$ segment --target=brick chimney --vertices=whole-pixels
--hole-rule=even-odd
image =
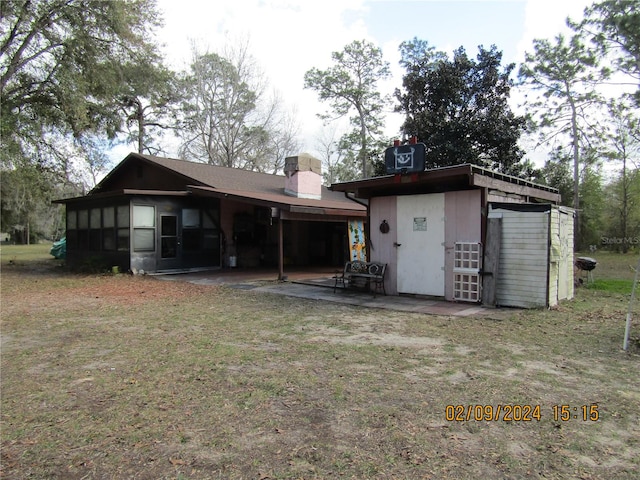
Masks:
[[[285,186],[284,193],[288,195],[300,198],[315,199],[321,199],[321,186],[322,182],[321,169],[321,161],[305,153],[302,153],[297,156],[287,157],[285,161],[284,171],[285,175]]]

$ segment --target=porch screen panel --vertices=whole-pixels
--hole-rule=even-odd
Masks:
[[[201,228],[200,213],[200,209],[188,209],[186,208],[182,210],[182,225],[183,229],[182,233],[183,239],[183,247],[185,251],[199,251],[201,248],[201,241],[202,233]]]
[[[220,241],[219,232],[217,224],[218,220],[218,210],[203,210],[203,250],[210,251],[215,251],[219,249],[220,245]]]
[[[66,234],[65,232],[67,247],[69,249],[74,249],[77,245],[77,210],[67,210],[66,217],[67,217],[66,228]]]
[[[129,205],[121,205],[116,207],[117,242],[117,251],[129,251],[130,239],[130,210]]]
[[[102,221],[103,225],[102,238],[103,249],[106,251],[111,251],[115,250],[115,207],[104,207],[103,210]]]
[[[89,246],[89,214],[88,210],[84,209],[78,211],[78,217],[77,222],[78,228],[77,232],[78,244],[78,248],[81,250],[88,250]]]

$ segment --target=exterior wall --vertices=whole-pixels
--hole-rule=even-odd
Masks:
[[[218,202],[214,200],[197,200],[178,197],[166,197],[144,196],[127,197],[123,196],[97,200],[90,198],[81,204],[67,205],[67,264],[73,268],[107,269],[116,266],[122,271],[143,272],[155,272],[159,270],[219,266],[220,258],[219,232],[216,224],[218,220]],[[145,226],[136,223],[136,206],[151,207]],[[163,220],[171,220],[174,232],[170,235],[162,235]],[[138,243],[142,237],[145,245],[142,249]],[[192,225],[183,226],[184,219]],[[184,209],[189,209],[196,212],[189,212]],[[170,256],[165,252],[173,252]]]
[[[480,190],[445,192],[445,298],[453,301],[453,250],[455,242],[481,242],[481,194]],[[397,196],[373,197],[370,202],[370,260],[387,263],[387,272],[385,282],[386,293],[397,295],[398,255],[396,244],[398,240],[397,209]],[[384,219],[389,225],[389,232],[385,234],[380,231],[379,227]]]
[[[559,282],[559,291],[558,300],[571,299],[574,297],[574,253],[573,249],[574,243],[574,226],[575,216],[574,211],[561,207],[557,207],[560,211],[560,227],[561,255]]]
[[[554,306],[561,300],[570,299],[574,296],[573,267],[573,212],[566,209],[552,208],[550,215],[550,240],[549,289],[548,306]]]
[[[482,241],[481,194],[481,190],[468,190],[464,191],[453,191],[445,193],[445,300],[454,300],[454,248],[456,242],[465,242],[478,243]]]
[[[390,196],[388,197],[376,197],[371,199],[370,204],[370,236],[369,243],[370,247],[369,260],[384,263],[388,264],[385,276],[385,290],[388,294],[397,295],[397,248],[395,245],[397,242],[397,196]],[[386,234],[381,232],[379,227],[384,219],[389,225],[389,230]]]
[[[142,271],[147,272],[153,272],[165,270],[218,267],[220,266],[220,233],[217,226],[213,229],[211,224],[208,229],[211,236],[203,235],[205,229],[202,223],[196,230],[198,242],[195,249],[189,250],[187,246],[187,231],[184,227],[182,215],[184,209],[195,209],[199,211],[214,212],[215,222],[219,222],[218,206],[217,201],[166,197],[148,197],[141,196],[131,199],[131,269],[134,273]],[[135,210],[136,205],[155,207],[155,246],[153,250],[145,251],[140,251],[135,248],[136,225]],[[177,243],[175,247],[176,252],[175,257],[166,257],[163,252],[162,220],[164,216],[175,217],[177,230],[175,237]],[[215,242],[212,244],[205,244],[205,242]]]
[[[496,302],[498,306],[506,306],[530,308],[547,306],[548,297],[548,275],[549,259],[548,255],[549,243],[549,212],[538,212],[518,211],[491,207],[489,217],[502,217],[502,225],[500,259],[496,292]]]

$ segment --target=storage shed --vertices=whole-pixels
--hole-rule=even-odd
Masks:
[[[386,293],[418,295],[489,305],[524,307],[542,307],[555,305],[559,300],[573,298],[573,211],[558,206],[560,197],[556,189],[468,164],[456,166],[394,174],[357,181],[334,184],[331,188],[368,200],[368,260],[387,264]]]
[[[498,220],[499,227],[493,231],[500,236],[499,260],[495,300],[498,305],[523,307],[554,306],[560,300],[573,298],[573,257],[572,253],[573,237],[573,210],[563,207],[547,204],[527,204],[489,203],[489,223]],[[493,241],[493,233],[487,239],[488,244]]]

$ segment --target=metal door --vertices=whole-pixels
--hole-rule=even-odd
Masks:
[[[444,296],[445,290],[445,275],[444,268],[445,262],[444,193],[402,196],[397,197],[397,220],[398,224],[397,241],[397,284],[399,293],[405,293],[438,296]]]

